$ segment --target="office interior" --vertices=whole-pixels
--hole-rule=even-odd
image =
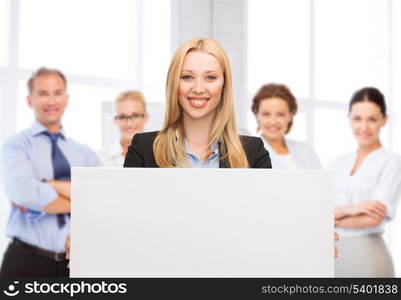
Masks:
[[[325,166],[335,156],[355,150],[355,143],[347,120],[348,102],[353,92],[364,86],[375,86],[384,93],[388,106],[389,121],[382,133],[382,143],[387,148],[401,155],[401,105],[401,0],[133,0],[57,0],[0,0],[0,143],[9,136],[30,126],[34,116],[26,102],[26,81],[34,70],[42,66],[61,69],[68,76],[70,101],[62,124],[69,136],[98,150],[116,142],[117,132],[113,121],[113,101],[121,91],[135,89],[143,92],[148,103],[150,118],[146,130],[157,130],[163,122],[165,80],[170,59],[174,51],[182,42],[197,37],[213,37],[223,45],[231,59],[238,126],[240,132],[258,135],[256,121],[250,109],[253,95],[262,84],[271,82],[284,83],[292,90],[298,100],[299,110],[295,118],[293,129],[288,137],[311,143]],[[388,224],[385,238],[393,257],[397,275],[401,277],[401,216],[397,215],[394,221]],[[10,205],[0,184],[0,259],[8,242],[4,232]]]

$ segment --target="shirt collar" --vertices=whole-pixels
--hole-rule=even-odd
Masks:
[[[266,149],[270,152],[272,149],[270,145],[267,140],[266,140],[262,134],[260,134],[260,136],[263,142]]]
[[[37,136],[43,133],[44,132],[48,131],[43,125],[36,121],[34,121],[32,125],[29,129],[29,133],[30,132],[32,136]],[[63,128],[61,128],[60,133],[61,138],[65,140],[66,138],[65,133]]]
[[[218,143],[213,143],[211,147],[210,157],[219,153],[219,150]],[[188,154],[194,156],[196,155],[192,153],[190,149],[186,139],[184,139],[184,151]]]
[[[267,149],[269,153],[274,155],[275,154],[276,154],[275,150],[272,147],[267,140],[267,138],[266,140],[262,134],[260,134],[260,138],[261,137],[265,147]],[[286,138],[284,138],[284,141],[286,145],[290,152],[291,152],[291,150],[288,144],[288,142]]]

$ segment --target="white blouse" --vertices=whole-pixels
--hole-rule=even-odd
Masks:
[[[351,172],[358,154],[352,153],[341,156],[334,160],[329,164],[328,168],[335,171],[335,206],[355,205],[367,200],[378,200],[385,204],[387,208],[387,216],[379,226],[363,228],[338,228],[338,231],[341,236],[359,236],[376,233],[383,233],[385,223],[390,219],[394,218],[400,197],[401,189],[401,157],[398,155],[382,147],[368,154],[357,171],[351,177]]]
[[[124,162],[125,158],[121,155],[122,151],[120,144],[115,144],[115,145],[109,148],[101,150],[98,154],[99,157],[103,167],[123,167]]]
[[[272,169],[321,169],[322,167],[319,158],[315,152],[309,144],[300,141],[285,139],[286,146],[288,146],[289,154],[285,155],[281,155],[276,153],[267,141],[262,137],[265,147],[269,152],[272,163]]]

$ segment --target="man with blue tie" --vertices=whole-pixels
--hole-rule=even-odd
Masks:
[[[27,98],[28,105],[33,109],[35,116],[35,121],[31,127],[7,139],[2,148],[3,168],[2,172],[5,190],[12,207],[6,230],[11,241],[4,255],[0,271],[0,277],[69,277],[68,262],[65,258],[64,243],[69,232],[71,199],[70,188],[70,170],[71,166],[90,167],[99,166],[100,163],[95,153],[87,147],[69,138],[63,130],[61,120],[69,98],[67,91],[67,81],[63,73],[55,69],[39,68],[28,81],[28,88],[29,94]]]

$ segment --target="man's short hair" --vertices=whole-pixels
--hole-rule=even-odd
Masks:
[[[27,85],[29,94],[31,94],[33,89],[34,83],[34,82],[38,77],[48,75],[57,75],[61,78],[64,83],[65,87],[66,90],[67,88],[67,81],[65,76],[60,70],[56,69],[52,69],[44,67],[42,67],[35,71],[34,71],[28,81]]]

